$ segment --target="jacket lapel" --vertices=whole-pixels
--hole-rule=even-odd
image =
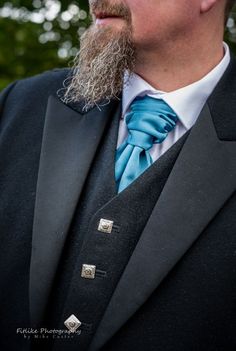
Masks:
[[[196,124],[192,129],[149,220],[122,276],[116,288],[100,324],[90,346],[90,351],[99,350],[142,305],[191,246],[235,190],[236,186],[236,142],[220,140],[217,135],[209,107],[216,105],[214,116],[222,121],[226,115],[222,115],[215,102],[217,96],[222,96],[222,89],[216,89],[216,94],[203,109]],[[233,111],[236,116],[236,106],[231,107],[231,120]],[[223,99],[225,106],[225,93]]]
[[[99,110],[95,108],[84,114],[80,111],[77,111],[64,104],[58,99],[51,96],[48,101],[38,177],[36,199],[33,228],[32,249],[30,272],[30,303],[31,321],[33,326],[39,324],[43,315],[50,291],[51,286],[74,212],[87,175],[98,145],[107,123],[117,107],[117,104],[112,103]]]

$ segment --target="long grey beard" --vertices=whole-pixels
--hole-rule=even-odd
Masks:
[[[123,86],[126,82],[123,77],[127,79],[133,70],[135,63],[135,51],[131,39],[131,32],[127,29],[122,32],[115,32],[110,29],[102,29],[96,30],[93,25],[85,33],[81,39],[80,51],[75,59],[74,64],[72,77],[67,85],[64,97],[64,102],[75,102],[83,100],[85,109],[91,108],[95,105],[102,105],[107,103],[113,98],[117,98],[122,90]]]

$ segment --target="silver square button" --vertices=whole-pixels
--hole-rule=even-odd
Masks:
[[[88,279],[95,279],[96,266],[94,265],[83,264],[82,266],[81,277]]]
[[[82,324],[76,316],[72,314],[64,323],[64,324],[71,332],[75,332],[81,325]]]
[[[111,233],[112,231],[113,226],[114,222],[110,220],[105,219],[101,218],[98,227],[98,231],[106,233]]]

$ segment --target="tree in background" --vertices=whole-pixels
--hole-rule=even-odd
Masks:
[[[52,68],[68,66],[69,61],[72,61],[79,48],[79,37],[89,25],[88,4],[88,0],[70,1],[46,0],[13,0],[4,2],[2,6],[0,4],[0,90],[14,80],[33,75]]]
[[[90,23],[90,19],[88,13],[88,0],[83,0],[71,1],[65,0],[61,1],[57,0],[18,0],[4,1],[0,0],[0,90],[13,81],[24,77],[31,76],[50,69],[58,67],[66,67],[73,59],[79,48],[79,36],[83,33]],[[236,52],[236,27],[233,16],[228,22],[226,39],[230,44],[231,48]]]

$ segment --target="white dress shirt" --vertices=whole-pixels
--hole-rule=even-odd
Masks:
[[[174,130],[172,130],[161,144],[155,144],[150,151],[153,161],[157,160],[161,155],[165,152],[187,131],[194,125],[206,101],[212,92],[225,71],[230,61],[230,54],[228,45],[223,42],[225,53],[225,55],[218,65],[205,76],[192,84],[177,90],[168,93],[156,90],[138,75],[134,73],[130,78],[128,84],[125,85],[123,90],[122,105],[122,116],[120,121],[117,147],[119,147],[126,138],[128,133],[125,121],[125,117],[133,100],[138,96],[142,96],[147,95],[156,98],[163,99],[176,113],[179,119]]]

